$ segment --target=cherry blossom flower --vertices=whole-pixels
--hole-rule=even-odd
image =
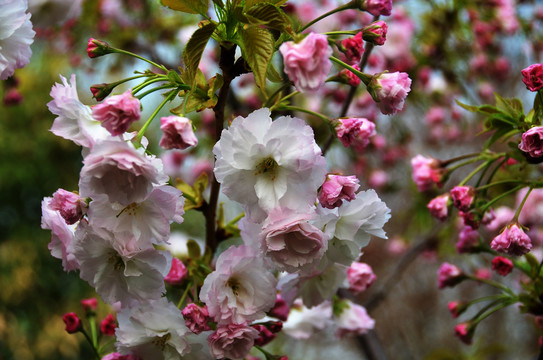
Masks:
[[[136,241],[130,233],[118,233],[114,235],[106,230],[92,228],[84,223],[79,223],[74,242],[74,254],[80,265],[80,277],[92,286],[105,302],[112,304],[118,301],[124,306],[131,306],[144,300],[160,298],[165,291],[164,278],[171,267],[171,256],[169,252],[156,250],[152,247],[142,249],[138,247]]]
[[[350,63],[355,63],[359,62],[364,52],[364,42],[362,37],[364,33],[360,32],[354,36],[345,39],[341,41],[342,46],[345,48],[344,52],[347,59]]]
[[[125,206],[135,202],[142,202],[153,189],[153,184],[160,185],[164,184],[169,178],[162,171],[162,163],[159,159],[145,154],[143,148],[135,149],[131,143],[115,139],[102,141],[92,148],[90,152],[83,160],[84,165],[81,171],[79,186],[81,196],[87,196],[93,198],[101,194],[106,194],[111,202],[117,202]]]
[[[438,288],[441,289],[445,287],[452,287],[463,281],[466,277],[458,267],[450,263],[444,262],[441,266],[438,271]]]
[[[72,312],[68,313],[67,313],[62,316],[64,322],[66,326],[65,329],[69,334],[72,334],[78,332],[83,329],[80,318],[74,313]]]
[[[521,142],[518,146],[519,149],[524,152],[529,154],[530,157],[534,158],[538,158],[543,156],[543,126],[531,127],[528,131],[527,131],[522,134]]]
[[[122,94],[109,97],[103,102],[94,106],[92,109],[92,114],[95,120],[100,121],[103,127],[104,127],[114,136],[121,135],[126,132],[132,123],[138,121],[140,118],[140,103],[138,99],[133,96],[130,89]]]
[[[349,300],[342,300],[341,313],[334,316],[335,323],[338,329],[336,334],[340,337],[351,334],[362,335],[368,333],[375,325],[375,321],[368,315],[366,310],[363,306],[356,304]]]
[[[291,41],[283,43],[279,48],[284,60],[284,71],[294,83],[298,91],[303,92],[314,92],[321,88],[324,83],[326,77],[331,70],[332,64],[329,59],[332,54],[332,48],[328,45],[328,41],[325,35],[311,33],[298,43]]]
[[[179,285],[186,279],[188,275],[188,271],[182,261],[174,257],[172,260],[172,265],[170,270],[168,274],[164,277],[165,282],[171,285]]]
[[[396,72],[392,73],[383,73],[374,78],[370,83],[368,89],[372,95],[382,113],[386,115],[392,115],[403,109],[405,101],[405,99],[410,91],[411,81],[407,73],[401,72]]]
[[[209,313],[206,306],[201,307],[193,303],[186,305],[186,307],[182,310],[182,314],[185,320],[185,325],[194,333],[198,334],[204,331],[211,330],[210,325],[209,327],[208,322],[212,320],[209,315]]]
[[[376,279],[376,276],[373,272],[372,268],[368,264],[354,261],[351,265],[347,271],[347,277],[349,284],[349,290],[356,294],[360,293],[364,291],[370,287]]]
[[[53,198],[49,205],[53,210],[59,211],[62,217],[63,217],[67,224],[71,225],[76,223],[83,215],[83,211],[87,206],[83,199],[76,194],[72,192],[67,191],[63,189],[59,189],[53,194]]]
[[[243,245],[236,247],[232,246],[222,253],[217,259],[216,270],[207,276],[200,292],[200,299],[207,305],[209,313],[219,324],[235,323],[239,324],[261,318],[274,305],[276,290],[276,279],[253,248]]]
[[[322,186],[318,197],[320,205],[326,208],[331,209],[338,207],[343,203],[343,200],[352,201],[356,196],[356,192],[360,186],[359,181],[355,176],[345,176],[330,174],[328,174],[325,181]]]
[[[533,64],[526,68],[521,71],[523,77],[523,81],[527,88],[529,90],[533,92],[540,90],[543,86],[543,64]]]
[[[330,302],[324,302],[311,308],[306,308],[301,301],[297,300],[292,308],[287,321],[283,325],[283,331],[290,336],[297,339],[309,339],[316,331],[321,330],[329,326],[333,325],[332,314],[332,308]]]
[[[223,191],[229,198],[242,204],[248,216],[255,221],[264,221],[266,213],[278,207],[290,209],[299,212],[309,211],[314,205],[318,187],[323,183],[326,172],[325,161],[314,139],[313,131],[301,118],[281,117],[272,122],[269,109],[263,108],[252,113],[246,118],[236,117],[228,130],[223,130],[220,141],[214,146],[213,151],[217,159],[214,170],[217,180],[222,184]]]
[[[448,215],[448,203],[450,198],[449,194],[444,194],[439,196],[438,196],[430,201],[427,206],[432,216],[441,221],[446,220]]]
[[[532,247],[532,243],[530,238],[522,229],[518,224],[511,224],[513,225],[506,226],[504,230],[497,236],[492,240],[491,244],[491,248],[496,251],[515,256],[520,256],[525,254],[529,252]]]
[[[469,212],[475,196],[475,189],[470,186],[455,186],[450,192],[451,197],[453,201],[454,206],[463,212]]]
[[[163,134],[159,144],[163,149],[185,149],[191,146],[196,146],[198,142],[192,128],[192,123],[190,119],[183,117],[175,116],[161,117],[161,129]]]
[[[123,308],[118,315],[119,326],[116,331],[116,348],[122,354],[134,353],[144,359],[169,360],[180,360],[191,351],[190,343],[186,335],[191,332],[185,325],[179,309],[164,298],[154,300],[143,302],[131,308]]]
[[[54,99],[47,104],[50,112],[58,116],[54,121],[50,131],[56,135],[72,141],[77,144],[86,148],[91,148],[98,141],[110,137],[109,132],[101,126],[101,123],[93,118],[91,109],[80,101],[77,93],[76,84],[76,78],[74,74],[71,74],[70,83],[61,75],[62,84],[57,83],[51,88],[50,96]]]
[[[354,149],[360,152],[369,144],[370,138],[376,134],[375,129],[375,124],[366,118],[339,118],[335,128],[337,136],[345,147],[353,145]]]
[[[215,358],[220,359],[226,358],[234,360],[241,360],[247,355],[253,346],[255,341],[259,336],[259,331],[244,324],[226,324],[218,327],[216,331],[211,334],[208,339],[209,346],[212,354]]]
[[[456,245],[457,253],[469,253],[478,245],[479,241],[479,235],[478,231],[470,226],[466,226],[459,232],[459,239]]]
[[[27,0],[3,0],[0,4],[0,80],[5,80],[14,74],[15,69],[24,67],[28,64],[32,55],[32,51],[30,47],[34,40],[35,32],[32,28],[32,24],[30,20],[31,15],[27,13]]]
[[[375,16],[379,16],[382,15],[387,16],[391,15],[392,4],[392,0],[365,0],[364,2],[364,6],[363,10],[365,10]]]
[[[383,45],[385,44],[388,28],[387,24],[383,21],[377,21],[363,28],[363,39],[375,45]]]
[[[496,256],[492,261],[492,269],[502,276],[505,276],[509,274],[513,269],[513,263],[510,259],[500,256]]]
[[[100,323],[100,329],[101,333],[107,336],[114,336],[115,334],[115,330],[117,327],[115,320],[115,319],[112,314],[108,314]]]
[[[422,192],[430,190],[435,183],[440,186],[444,173],[444,169],[442,169],[438,160],[433,158],[428,158],[423,156],[419,154],[411,159],[412,173],[412,178],[417,186],[418,190]]]

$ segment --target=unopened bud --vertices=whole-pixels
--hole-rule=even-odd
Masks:
[[[101,101],[111,93],[114,87],[110,84],[104,83],[101,84],[97,84],[90,86],[90,90],[93,95],[93,96],[97,101]]]
[[[383,21],[377,21],[363,28],[362,32],[363,34],[362,36],[363,40],[374,44],[375,45],[384,45],[386,38],[388,28],[387,24]]]
[[[109,54],[114,52],[113,48],[106,42],[98,39],[90,38],[87,45],[87,53],[90,58],[94,58]]]

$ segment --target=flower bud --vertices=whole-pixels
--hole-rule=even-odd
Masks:
[[[355,176],[345,176],[330,174],[328,174],[325,181],[322,186],[318,196],[320,204],[325,208],[332,209],[340,206],[344,200],[352,201],[355,198],[356,192],[360,186],[359,181]]]
[[[188,272],[185,266],[182,261],[174,257],[172,259],[172,263],[171,268],[169,272],[164,279],[167,284],[171,285],[179,285],[187,278]]]
[[[87,49],[87,53],[90,58],[94,58],[109,54],[114,52],[113,48],[106,42],[98,39],[91,38],[88,40]]]
[[[182,310],[182,314],[185,320],[185,324],[193,333],[198,334],[202,332],[202,331],[206,331],[211,329],[208,324],[208,321],[211,321],[208,311],[207,306],[200,307],[193,303],[186,305],[186,307]]]
[[[112,91],[114,87],[110,84],[104,83],[99,84],[91,85],[90,90],[93,95],[93,96],[97,101],[101,101],[109,95]]]
[[[349,290],[355,294],[357,294],[364,291],[372,285],[376,278],[376,276],[373,272],[372,268],[368,264],[359,262],[353,262],[347,271],[347,278],[350,286]]]
[[[404,108],[405,99],[410,91],[411,82],[412,82],[407,73],[403,72],[386,73],[386,72],[374,76],[368,86],[368,91],[378,106],[381,112],[386,115],[392,115]]]
[[[475,188],[468,186],[455,186],[450,192],[451,197],[453,201],[454,206],[458,208],[461,212],[468,212],[473,202],[475,194]]]
[[[471,344],[475,328],[470,322],[466,322],[458,324],[454,327],[455,334],[460,340],[466,344]]]
[[[109,314],[101,321],[100,326],[100,330],[102,334],[109,336],[114,336],[115,334],[115,330],[117,327],[115,320],[115,319],[112,314]]]
[[[363,28],[362,33],[362,39],[375,45],[384,45],[386,38],[388,28],[387,24],[383,21],[377,21]]]
[[[96,298],[90,298],[88,299],[83,299],[81,300],[81,304],[86,312],[94,311],[97,307],[98,303]]]
[[[444,194],[433,199],[428,203],[427,207],[429,210],[431,215],[437,219],[441,221],[445,221],[448,215],[448,202],[450,198],[448,194]]]
[[[392,0],[362,0],[359,8],[364,11],[366,11],[375,16],[381,16],[379,15],[390,16],[391,14],[392,4]]]
[[[543,86],[543,64],[534,64],[526,68],[521,71],[523,77],[523,81],[527,89],[533,92],[540,90]]]
[[[499,275],[504,276],[508,275],[513,269],[513,264],[511,260],[507,258],[500,256],[496,256],[492,261],[492,270],[496,271]]]
[[[78,332],[82,330],[82,326],[81,322],[79,318],[75,313],[71,312],[63,315],[63,320],[66,326],[65,329],[69,334],[72,334]]]
[[[453,287],[465,279],[467,278],[460,269],[456,266],[452,264],[446,262],[443,263],[438,271],[438,288],[441,289],[445,287]]]
[[[197,146],[198,141],[193,131],[191,120],[186,117],[173,116],[163,117],[161,119],[161,125],[160,127],[163,132],[159,145],[165,149],[185,149],[191,146]]]
[[[496,251],[515,256],[519,256],[523,255],[527,253],[531,250],[532,246],[531,240],[527,234],[525,234],[521,227],[517,224],[511,224],[513,225],[506,226],[504,230],[497,236],[492,240],[491,244],[491,248]]]
[[[354,36],[348,38],[341,41],[341,43],[344,49],[343,51],[349,63],[356,63],[360,61],[363,53],[364,53],[364,47],[363,34],[364,33],[360,32]]]
[[[454,318],[456,318],[464,312],[467,308],[465,304],[457,301],[450,301],[448,304],[448,308],[451,314]]]
[[[290,309],[288,305],[284,299],[278,294],[275,301],[274,305],[270,311],[268,311],[267,315],[278,319],[283,321],[287,321]]]

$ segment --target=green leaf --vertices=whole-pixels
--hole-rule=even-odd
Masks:
[[[213,3],[218,7],[224,9],[225,6],[222,0],[213,0]]]
[[[206,15],[209,5],[209,0],[161,0],[162,5],[170,8],[170,9],[193,14],[199,14]]]
[[[478,107],[477,106],[473,106],[469,105],[463,103],[458,100],[455,100],[456,103],[463,108],[471,112],[476,112],[478,111]]]
[[[185,66],[185,82],[194,87],[193,81],[198,71],[198,67],[204,50],[208,42],[217,26],[215,23],[208,22],[194,32],[185,47],[185,51],[183,55]]]
[[[185,212],[191,209],[199,208],[203,205],[204,201],[203,193],[207,187],[209,181],[206,173],[204,172],[197,178],[193,186],[191,186],[182,180],[178,179],[176,185],[177,188],[182,191],[183,195],[185,198],[184,210]]]
[[[269,64],[273,55],[274,47],[274,42],[272,34],[269,31],[258,26],[250,25],[244,28],[240,28],[240,32],[243,46],[242,47],[242,55],[252,70],[254,74],[256,85],[263,90],[266,84],[266,76]]]
[[[205,109],[214,107],[218,100],[216,92],[223,84],[223,76],[218,74],[207,81],[206,80],[204,74],[198,69],[197,74],[194,81],[192,90],[186,92],[181,96],[185,96],[185,101],[179,106],[170,110],[174,114],[182,116],[191,112],[195,111],[199,112]]]
[[[270,62],[270,63],[267,70],[266,76],[270,81],[275,83],[279,83],[283,82],[283,78],[282,77],[276,69],[274,65]]]
[[[263,3],[268,3],[279,6],[285,3],[288,0],[245,0],[245,8],[248,9],[249,9],[254,6]]]
[[[505,113],[511,116],[512,118],[517,119],[524,115],[523,106],[521,101],[515,98],[511,99],[502,98],[501,96],[495,93],[496,107]]]
[[[282,32],[288,31],[288,29],[292,30],[289,19],[284,13],[281,9],[274,5],[269,3],[261,3],[263,4],[258,4],[248,9],[245,14],[249,22],[254,25],[263,25],[269,28],[278,30]]]
[[[187,247],[189,258],[193,259],[197,259],[201,257],[201,250],[199,245],[195,240],[191,239],[190,238],[187,242]]]

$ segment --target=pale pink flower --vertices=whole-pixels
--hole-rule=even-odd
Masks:
[[[391,15],[392,5],[392,0],[365,0],[365,8],[362,10],[365,10],[375,16],[381,16],[379,15],[389,16]]]
[[[327,36],[310,32],[299,44],[292,41],[283,43],[279,48],[284,60],[284,70],[291,81],[293,81],[298,91],[303,92],[314,92],[323,86],[326,78],[331,69],[332,64],[329,58],[332,54],[332,49],[328,44]]]
[[[386,186],[389,182],[389,178],[388,174],[385,170],[381,169],[376,169],[371,171],[368,181],[369,187],[374,188],[379,190],[380,189]]]
[[[538,158],[543,156],[543,126],[531,127],[528,131],[527,131],[522,134],[521,142],[518,146],[519,149],[524,152],[529,154],[533,158]]]
[[[27,13],[27,0],[3,0],[0,5],[0,80],[5,80],[14,74],[15,69],[24,67],[28,64],[32,55],[32,51],[30,47],[34,40],[35,33],[32,28],[32,24],[30,20],[31,15]]]
[[[427,207],[429,210],[431,215],[437,219],[441,221],[446,221],[448,214],[448,210],[449,194],[444,194],[439,196],[438,196],[433,199],[428,203]]]
[[[144,359],[163,360],[180,360],[191,351],[190,343],[186,336],[191,332],[186,326],[178,308],[164,298],[140,303],[133,307],[124,309],[117,315],[119,326],[116,331],[116,348],[122,354],[128,354],[132,353]]]
[[[292,337],[298,339],[308,339],[317,331],[333,325],[332,316],[332,308],[329,300],[311,308],[306,308],[301,301],[297,300],[292,308],[287,321],[283,325],[283,332]]]
[[[377,104],[381,112],[386,115],[392,115],[404,108],[405,99],[410,91],[411,81],[407,73],[401,72],[396,72],[392,73],[383,73],[376,77],[374,77],[369,86],[369,90]]]
[[[529,252],[532,247],[532,242],[530,238],[522,229],[518,224],[513,224],[505,227],[502,232],[491,241],[491,248],[496,251],[515,256],[520,256]]]
[[[72,192],[67,191],[63,189],[59,189],[53,194],[53,198],[49,205],[53,210],[59,211],[62,217],[63,217],[67,224],[71,225],[76,223],[83,215],[85,209],[86,211],[87,205],[83,199],[76,194]]]
[[[523,81],[527,88],[529,90],[533,92],[540,90],[543,86],[543,64],[533,64],[526,68],[521,71],[523,77]]]
[[[61,75],[62,84],[57,83],[51,88],[50,96],[54,99],[47,104],[50,112],[58,116],[54,121],[50,131],[56,135],[72,141],[77,144],[86,148],[91,148],[98,141],[110,137],[108,131],[101,126],[100,122],[93,119],[91,109],[80,101],[77,93],[76,84],[76,78],[73,73],[70,79],[70,83]]]
[[[264,254],[270,258],[279,270],[284,270],[288,272],[295,272],[301,270],[307,271],[313,268],[322,257],[327,247],[328,237],[319,229],[310,223],[311,215],[307,214],[298,214],[280,209],[271,213],[263,225],[262,231],[259,237]]]
[[[207,276],[200,292],[200,299],[207,305],[209,313],[219,324],[236,323],[242,323],[262,318],[265,314],[274,304],[276,293],[276,280],[271,271],[266,268],[262,258],[258,257],[255,249],[244,245],[232,246],[218,256],[216,270]]]
[[[352,201],[356,196],[356,192],[360,186],[359,181],[354,175],[350,176],[345,176],[330,174],[328,174],[320,190],[318,198],[320,205],[326,208],[332,209],[339,206],[343,203],[343,200]]]
[[[438,288],[441,289],[445,287],[452,287],[456,285],[465,279],[465,276],[460,269],[456,266],[452,264],[446,262],[441,265],[438,271]]]
[[[345,304],[339,308],[341,308],[341,312],[339,315],[335,314],[335,322],[338,329],[336,333],[338,337],[343,337],[351,334],[362,335],[367,333],[374,328],[375,322],[367,313],[366,309],[363,306],[356,304],[349,300],[342,300]]]
[[[183,223],[183,209],[184,199],[180,190],[172,186],[165,185],[155,187],[142,202],[133,202],[126,206],[116,202],[112,204],[105,195],[97,195],[90,204],[88,212],[89,221],[93,226],[103,228],[113,233],[117,233],[128,232],[134,235],[139,244],[144,247],[149,247],[153,243],[160,243],[167,242],[170,235],[170,225],[172,222]]]
[[[226,324],[218,327],[216,331],[211,334],[208,338],[209,347],[212,354],[216,359],[222,359],[226,358],[234,360],[241,360],[247,355],[253,346],[255,341],[259,336],[259,331],[244,324]]]
[[[217,159],[214,171],[218,182],[222,184],[223,191],[229,198],[242,204],[249,218],[259,222],[265,220],[267,212],[279,207],[301,212],[309,211],[314,205],[317,195],[317,190],[324,181],[326,170],[325,159],[321,155],[321,151],[315,142],[313,131],[301,118],[281,117],[272,122],[269,109],[263,108],[252,113],[247,118],[237,117],[228,129],[223,130],[220,141],[212,148]]]
[[[463,212],[469,212],[475,196],[475,189],[470,186],[456,186],[450,190],[450,195],[453,201],[454,206],[458,209]]]
[[[208,310],[206,306],[201,307],[193,303],[189,303],[182,311],[182,314],[185,320],[185,325],[194,333],[198,334],[204,331],[211,330],[210,325],[209,327],[208,322],[212,320],[209,315]]]
[[[186,279],[188,275],[188,271],[182,261],[174,257],[172,260],[172,265],[169,273],[165,276],[164,281],[170,285],[179,285]]]
[[[323,270],[318,269],[309,275],[298,273],[299,279],[297,286],[299,295],[302,299],[305,305],[311,307],[317,306],[325,301],[330,300],[336,294],[340,287],[345,287],[347,276],[347,266],[341,263],[333,262],[335,259],[331,259]],[[346,262],[344,258],[337,260],[345,263],[353,260],[349,259]]]
[[[106,128],[113,136],[121,135],[126,132],[132,123],[138,121],[140,118],[140,103],[138,99],[133,96],[130,89],[120,95],[116,95],[109,97],[102,103],[95,105],[92,109],[92,113],[94,118],[102,123],[102,126]]]
[[[344,147],[353,146],[357,151],[361,152],[369,144],[370,138],[376,134],[375,129],[375,124],[366,118],[339,118],[335,129],[338,137],[344,146]]]
[[[80,265],[80,277],[92,286],[105,302],[112,304],[118,301],[124,306],[131,306],[138,302],[151,299],[158,299],[165,293],[164,278],[171,267],[171,256],[169,252],[156,250],[152,247],[143,249],[139,247],[131,234],[127,233],[119,233],[115,235],[103,229],[93,229],[84,222],[80,222],[73,242],[74,254]]]
[[[51,229],[51,241],[48,246],[52,256],[62,260],[62,264],[65,271],[70,271],[79,269],[79,264],[73,253],[73,243],[75,229],[75,225],[69,226],[59,212],[51,208],[50,204],[53,198],[45,197],[42,202],[42,212],[41,225],[42,229]]]
[[[431,189],[434,184],[440,185],[444,174],[444,169],[441,168],[440,163],[437,159],[425,157],[419,154],[411,159],[412,173],[412,178],[416,185],[419,191],[427,191]]]
[[[162,164],[160,160],[146,154],[143,148],[135,149],[132,144],[119,140],[106,140],[95,145],[83,161],[84,165],[81,171],[79,186],[81,196],[94,197],[101,194],[106,194],[111,202],[118,202],[125,206],[135,202],[142,202],[153,189],[153,184],[162,185],[169,179],[162,172]]]
[[[515,214],[515,210],[505,206],[495,208],[494,213],[494,219],[493,219],[485,225],[488,230],[495,231],[504,227],[508,223],[509,223]],[[527,223],[522,217],[522,211],[519,218],[522,223]],[[525,209],[528,202],[527,200],[523,209]]]
[[[372,269],[368,264],[354,261],[351,265],[347,271],[347,277],[349,284],[349,290],[354,293],[357,294],[364,291],[370,287],[376,279],[376,275],[374,273]]]
[[[173,116],[161,117],[161,129],[163,132],[159,145],[165,149],[185,149],[191,146],[197,146],[198,141],[193,131],[191,120],[185,117]]]

